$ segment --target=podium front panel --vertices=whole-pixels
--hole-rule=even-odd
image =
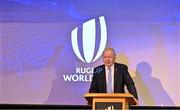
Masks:
[[[125,99],[121,99],[117,98],[113,99],[109,98],[110,99],[106,98],[94,98],[93,101],[93,110],[119,110],[127,108],[125,109],[127,109],[129,105],[126,105]]]

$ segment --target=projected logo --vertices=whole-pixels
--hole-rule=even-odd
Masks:
[[[101,55],[105,48],[107,40],[107,31],[106,24],[104,16],[100,16],[102,17],[99,17],[100,30],[100,42],[97,53],[98,54],[94,55],[95,54],[95,50],[96,34],[96,20],[94,19],[92,19],[84,23],[83,22],[82,35],[82,46],[84,58],[81,54],[78,45],[78,39],[77,35],[78,31],[78,27],[74,28],[71,33],[71,41],[73,49],[76,55],[80,60],[84,62],[89,63],[96,61]]]

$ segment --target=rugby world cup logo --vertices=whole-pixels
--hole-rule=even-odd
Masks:
[[[89,63],[96,61],[101,55],[105,48],[107,40],[107,31],[106,24],[104,16],[100,16],[99,19],[100,29],[100,42],[97,53],[95,53],[96,34],[96,20],[94,19],[92,19],[84,23],[83,22],[82,31],[82,44],[83,54],[84,56],[81,55],[78,45],[78,27],[74,28],[71,33],[71,41],[73,49],[76,55],[80,60],[84,62]]]

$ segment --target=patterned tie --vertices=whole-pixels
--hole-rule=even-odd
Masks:
[[[108,78],[107,89],[107,93],[112,93],[112,75],[111,68],[108,68]]]

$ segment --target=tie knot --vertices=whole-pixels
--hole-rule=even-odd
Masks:
[[[110,72],[111,72],[111,68],[109,66],[107,70]]]

